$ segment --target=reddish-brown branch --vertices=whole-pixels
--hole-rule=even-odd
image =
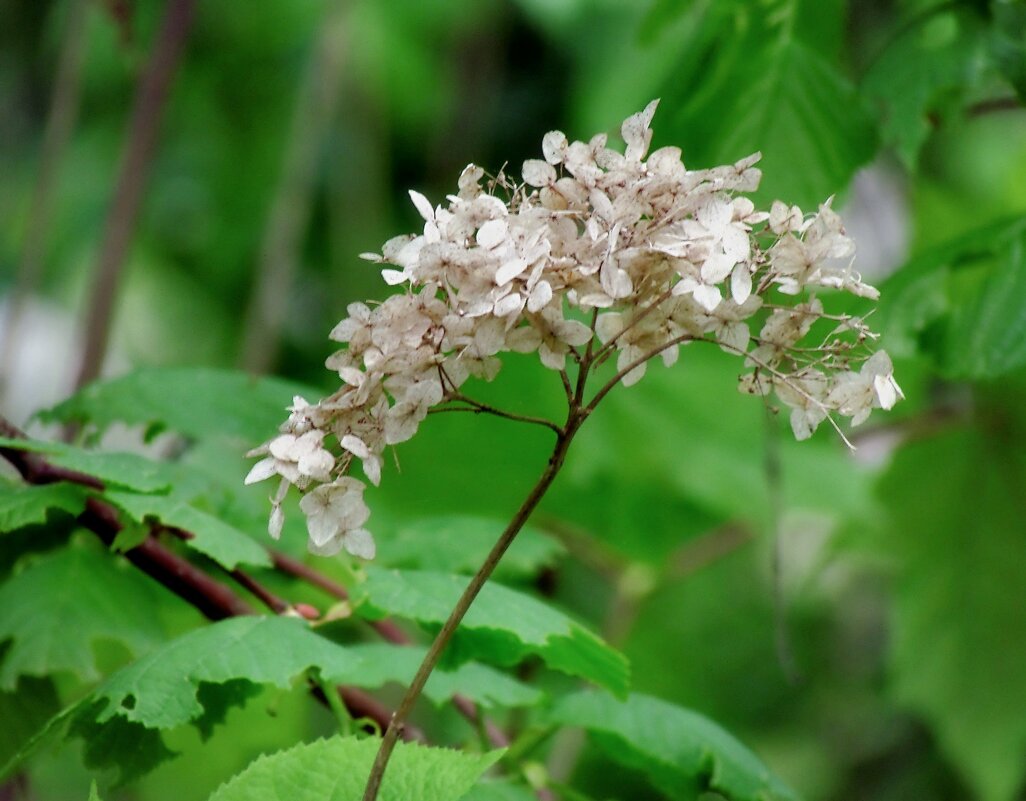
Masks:
[[[75,386],[80,387],[99,376],[107,348],[113,306],[126,256],[139,214],[145,186],[153,159],[161,116],[194,16],[196,0],[168,0],[153,54],[138,84],[119,173],[101,244],[87,317],[82,359]]]

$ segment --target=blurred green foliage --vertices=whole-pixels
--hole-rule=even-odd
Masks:
[[[906,261],[870,281],[882,287],[878,324],[908,400],[858,434],[854,459],[828,430],[797,444],[774,414],[734,390],[737,364],[713,349],[686,348],[672,371],[655,364],[641,385],[613,393],[585,429],[533,525],[559,547],[532,542],[501,578],[558,606],[630,658],[632,690],[687,707],[726,726],[807,801],[929,799],[1012,801],[1026,797],[1025,525],[1026,432],[1026,116],[1019,105],[1026,73],[1025,9],[1019,0],[658,0],[630,3],[613,0],[357,0],[201,4],[168,102],[112,325],[114,352],[144,371],[80,395],[48,418],[106,428],[113,422],[185,435],[173,465],[55,446],[50,455],[142,494],[176,484],[175,502],[136,495],[137,516],[212,515],[263,542],[265,491],[241,487],[244,451],[268,435],[294,392],[329,391],[327,333],[352,301],[383,294],[375,269],[355,257],[418,224],[406,188],[441,199],[470,160],[494,172],[538,155],[542,133],[558,127],[577,139],[607,129],[658,95],[655,145],[680,145],[690,168],[764,152],[762,196],[813,206],[830,196],[907,220]],[[200,625],[195,613],[72,532],[84,493],[60,484],[27,493],[5,479],[0,491],[0,721],[0,764],[20,752],[56,711],[94,692],[96,679]],[[457,532],[469,525],[468,553],[512,512],[543,466],[550,434],[498,420],[447,414],[432,418],[369,497],[385,567],[466,572]],[[146,63],[165,3],[154,0],[95,0],[88,8],[78,116],[57,169],[35,304],[50,304],[73,332],[85,306],[136,83]],[[300,692],[261,689],[205,740],[185,726],[154,740],[118,720],[86,748],[42,745],[9,781],[39,799],[87,797],[90,766],[120,737],[133,742],[143,766],[175,750],[181,755],[121,790],[100,784],[104,799],[203,799],[259,755],[331,733],[335,723]],[[0,15],[0,292],[15,288],[69,4],[5,0]],[[287,379],[252,382],[217,368],[239,366],[274,204],[290,174],[289,152],[310,121],[293,119],[323,47],[334,48],[339,73],[331,113],[306,148],[313,169],[300,194],[308,210],[297,240],[272,370]],[[678,775],[660,766],[646,782],[643,726],[627,746],[606,732],[583,744],[565,730],[530,755],[588,798],[655,799]],[[514,355],[496,384],[481,387],[479,397],[531,415],[558,409],[561,391],[553,375]],[[70,360],[50,356],[4,378],[50,405],[43,374],[69,381],[79,339],[71,334]],[[444,712],[421,711],[451,745],[472,742],[475,732]],[[551,692],[570,680],[527,663],[519,677]],[[49,342],[59,327],[26,321],[18,343]],[[895,179],[897,198],[855,179],[866,168]],[[521,784],[479,785],[473,797],[519,798]],[[305,539],[293,510],[281,549],[298,555]],[[266,583],[301,600],[324,600],[267,571]],[[438,548],[390,546],[447,526]],[[867,250],[891,228],[875,218],[858,230]],[[353,579],[347,564],[320,566],[341,582]],[[215,556],[233,566],[230,535]],[[639,758],[608,760],[609,743]]]

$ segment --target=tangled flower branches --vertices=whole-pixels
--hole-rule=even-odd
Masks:
[[[277,537],[282,527],[281,503],[290,485],[301,489],[312,551],[328,555],[342,549],[367,559],[374,555],[373,539],[362,527],[369,515],[362,496],[366,484],[350,475],[355,461],[371,484],[380,482],[384,449],[412,438],[430,411],[440,409],[484,411],[565,431],[552,421],[522,417],[475,402],[461,391],[468,378],[494,379],[504,352],[536,353],[543,366],[560,373],[570,406],[590,411],[615,383],[636,384],[655,355],[672,366],[682,345],[707,340],[744,359],[740,390],[761,396],[773,392],[790,410],[794,436],[803,440],[835,413],[859,425],[875,407],[889,409],[901,395],[886,353],[868,348],[875,337],[861,317],[826,314],[815,290],[841,290],[874,300],[879,294],[852,269],[854,246],[828,200],[812,215],[778,201],[762,212],[745,195],[759,186],[758,153],[732,164],[704,170],[686,170],[677,147],[665,147],[648,154],[655,101],[623,123],[624,153],[608,148],[605,134],[572,143],[558,130],[542,138],[543,159],[525,161],[520,186],[500,177],[485,187],[483,169],[470,164],[459,177],[458,192],[437,208],[416,191],[409,194],[424,223],[422,232],[388,240],[381,253],[362,256],[381,265],[384,282],[403,289],[376,306],[353,303],[330,337],[344,346],[326,361],[343,382],[336,392],[313,405],[297,397],[279,436],[252,453],[264,456],[247,477],[249,483],[279,476],[269,531]],[[588,401],[583,394],[590,371],[615,355],[617,374]],[[780,301],[807,293],[808,299],[791,306]]]

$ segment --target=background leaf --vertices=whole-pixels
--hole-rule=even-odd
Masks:
[[[758,758],[722,728],[708,719],[691,711],[645,695],[632,694],[622,702],[599,692],[581,692],[562,699],[551,712],[552,721],[563,725],[583,727],[597,736],[609,758],[641,770],[671,798],[689,799],[704,791],[712,791],[732,801],[797,801],[797,796],[767,770]]]
[[[230,437],[249,443],[258,443],[274,435],[294,395],[304,395],[312,401],[320,397],[317,390],[291,381],[267,377],[257,378],[244,373],[212,368],[151,368],[138,370],[121,377],[92,384],[67,400],[39,414],[40,419],[45,422],[89,424],[103,431],[115,422],[144,426],[153,431],[168,429],[193,438]]]

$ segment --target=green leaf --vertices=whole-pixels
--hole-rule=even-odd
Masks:
[[[996,262],[979,286],[963,300],[959,299],[946,334],[943,367],[945,372],[953,377],[976,378],[994,378],[1010,372],[1026,364],[1026,280],[1026,237],[1020,237],[996,255]]]
[[[266,549],[243,532],[212,515],[196,508],[173,496],[142,495],[120,492],[107,492],[104,497],[141,524],[152,518],[168,526],[181,529],[194,535],[186,542],[190,547],[209,557],[228,570],[233,570],[240,564],[270,567],[271,561]]]
[[[643,771],[657,786],[673,799],[690,799],[705,791],[715,792],[732,801],[796,801],[797,796],[772,774],[754,754],[718,725],[699,714],[649,696],[634,693],[622,702],[600,692],[579,692],[560,701],[549,715],[553,723],[581,727],[592,733],[609,757],[623,764]]]
[[[477,663],[466,663],[453,670],[435,669],[424,688],[424,695],[438,706],[448,703],[455,694],[460,693],[482,707],[511,707],[535,705],[541,701],[542,693],[496,670]],[[410,683],[426,653],[426,648],[373,643],[348,646],[347,651],[360,661],[352,671],[334,678],[359,687],[376,688],[388,682],[396,682],[405,686]]]
[[[22,748],[44,729],[48,721],[60,710],[60,703],[51,678],[20,677],[15,687],[11,690],[0,691],[0,720],[4,721],[4,725],[0,727],[0,767],[4,766],[15,757]]]
[[[452,660],[474,657],[505,665],[515,664],[530,654],[538,655],[549,667],[590,680],[620,695],[626,694],[629,684],[629,667],[625,657],[571,618],[536,599],[490,581],[482,589],[449,646]],[[367,569],[367,580],[353,591],[353,599],[360,613],[372,617],[394,615],[414,620],[431,627],[440,626],[447,618],[467,584],[467,577],[433,572],[388,570],[372,567]]]
[[[78,515],[84,507],[88,492],[84,487],[65,482],[42,485],[18,485],[0,482],[0,533],[7,533],[28,525],[46,523],[48,510],[57,509],[72,515]]]
[[[0,587],[0,641],[13,640],[0,667],[0,688],[13,689],[19,676],[42,676],[67,670],[86,682],[99,678],[93,651],[98,640],[114,640],[136,654],[149,650],[162,640],[162,631],[153,613],[157,603],[153,586],[129,565],[96,548],[72,546],[41,558],[18,573]]]
[[[322,394],[311,387],[276,378],[257,378],[245,373],[209,368],[151,368],[139,370],[118,378],[91,384],[69,399],[38,415],[45,422],[90,424],[102,431],[115,422],[142,425],[153,431],[168,429],[193,438],[230,437],[246,442],[259,442],[274,435],[295,395],[301,395],[312,401]]]
[[[151,460],[137,454],[94,451],[56,442],[44,442],[16,439],[0,438],[0,446],[40,453],[51,464],[86,474],[98,479],[108,486],[116,486],[143,493],[166,491],[180,477],[173,466]]]
[[[885,285],[880,306],[880,328],[889,351],[909,356],[917,346],[935,357],[942,372],[953,378],[987,379],[1004,375],[1026,364],[1026,309],[1021,302],[1026,286],[1026,220],[1020,215],[992,223],[922,253],[905,265]]]
[[[261,757],[215,792],[208,801],[344,801],[361,798],[379,743],[377,739],[334,738],[301,745],[283,752]],[[455,801],[463,796],[475,782],[502,754],[498,751],[474,755],[452,750],[400,743],[396,747],[381,787],[379,798],[383,801]]]
[[[222,684],[238,679],[287,689],[293,679],[310,667],[319,667],[324,676],[331,679],[347,675],[358,663],[358,658],[342,647],[313,632],[307,623],[296,618],[251,616],[224,620],[189,632],[114,673],[94,691],[91,697],[99,703],[94,717],[102,723],[117,715],[150,728],[167,729],[199,719],[206,712],[198,691],[203,683]]]
[[[138,723],[115,717],[98,725],[87,706],[84,712],[72,718],[67,736],[84,740],[83,761],[87,768],[96,771],[117,770],[115,785],[124,785],[141,777],[163,762],[177,755],[166,746],[159,732],[147,728]]]
[[[890,658],[895,696],[929,722],[940,744],[983,801],[1010,801],[1022,784],[1026,762],[1026,674],[1026,608],[1021,599],[1026,582],[1026,561],[1023,557],[1022,492],[1026,476],[1021,450],[1009,448],[1005,434],[987,437],[972,431],[956,431],[939,437],[911,442],[897,452],[891,467],[880,483],[880,495],[889,513],[889,525],[872,540],[876,551],[889,557],[896,569]]]
[[[886,142],[893,145],[907,167],[915,168],[920,149],[932,129],[931,116],[948,116],[960,110],[969,90],[980,79],[983,47],[983,31],[976,17],[966,14],[947,13],[910,26],[888,43],[864,78],[862,90],[878,106],[882,119],[882,133]]]
[[[1026,5],[1020,0],[998,0],[991,5],[992,21],[989,39],[990,52],[999,69],[1012,85],[1020,100],[1026,103]]]
[[[90,791],[88,801],[102,801],[99,794],[96,784],[95,780],[91,782]]]
[[[379,564],[395,567],[472,574],[479,568],[505,526],[502,520],[466,515],[451,515],[419,519],[399,527],[385,536],[379,537],[377,560]],[[530,527],[525,527],[519,534],[496,570],[496,577],[512,579],[524,579],[537,574],[541,569],[552,565],[564,551],[563,547],[553,539]]]
[[[484,780],[479,782],[463,797],[463,801],[537,801],[538,795],[525,785],[515,783],[509,780]]]

